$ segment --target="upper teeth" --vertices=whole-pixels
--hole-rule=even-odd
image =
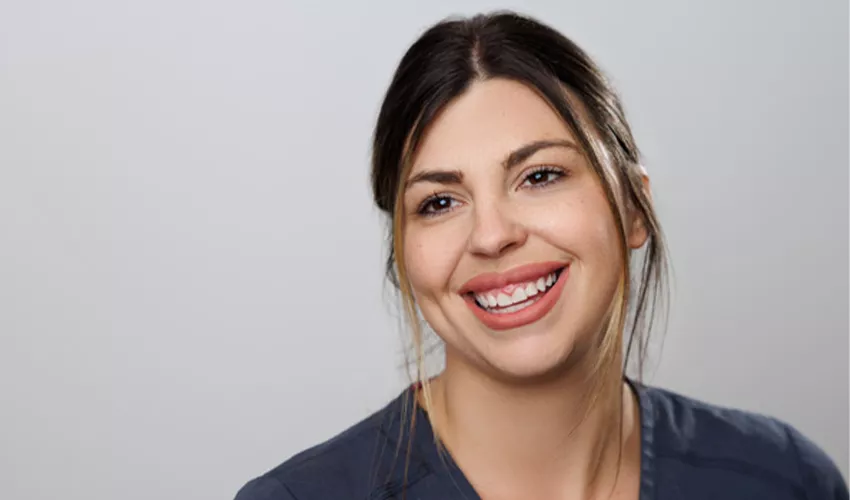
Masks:
[[[513,292],[509,294],[500,289],[475,294],[475,298],[479,305],[486,308],[503,307],[507,307],[525,301],[539,293],[547,291],[556,281],[556,273],[554,272],[544,277],[540,277],[535,281],[514,284],[505,288],[513,288]]]

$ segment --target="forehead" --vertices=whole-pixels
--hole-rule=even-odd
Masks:
[[[521,146],[537,140],[556,139],[574,140],[573,135],[562,119],[544,99],[529,87],[521,83],[504,79],[492,79],[473,83],[465,93],[447,105],[428,128],[417,151],[411,173],[426,168],[459,168],[466,165],[500,163],[508,153]]]

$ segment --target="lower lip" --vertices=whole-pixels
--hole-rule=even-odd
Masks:
[[[510,313],[491,313],[478,306],[474,298],[469,295],[464,296],[465,301],[474,314],[484,325],[493,330],[506,330],[526,325],[537,321],[544,317],[554,306],[561,294],[568,276],[569,265],[561,271],[557,282],[538,299],[532,304],[518,311]]]

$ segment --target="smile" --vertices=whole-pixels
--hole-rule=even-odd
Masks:
[[[496,274],[487,274],[474,278],[461,289],[465,300],[475,316],[488,327],[495,330],[502,330],[519,327],[537,321],[543,317],[552,309],[559,298],[568,274],[569,266],[558,262],[533,264],[512,270],[500,275]]]
[[[475,302],[483,309],[496,314],[503,314],[521,310],[531,305],[542,297],[556,283],[562,269],[530,282],[509,285],[505,288],[492,290],[482,293],[474,294]]]

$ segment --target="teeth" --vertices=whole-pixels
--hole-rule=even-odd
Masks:
[[[508,307],[494,310],[490,312],[497,314],[503,314],[515,312],[523,309],[533,304],[533,301],[529,301],[518,304],[512,305]]]
[[[537,289],[541,292],[547,291],[546,290],[546,282],[545,278],[542,278],[542,277],[537,280],[536,285]]]
[[[555,272],[531,282],[515,285],[514,292],[510,295],[503,292],[492,291],[494,292],[474,294],[474,297],[477,303],[484,308],[496,313],[505,313],[514,312],[524,308],[536,301],[528,300],[537,295],[545,292],[558,280]]]

